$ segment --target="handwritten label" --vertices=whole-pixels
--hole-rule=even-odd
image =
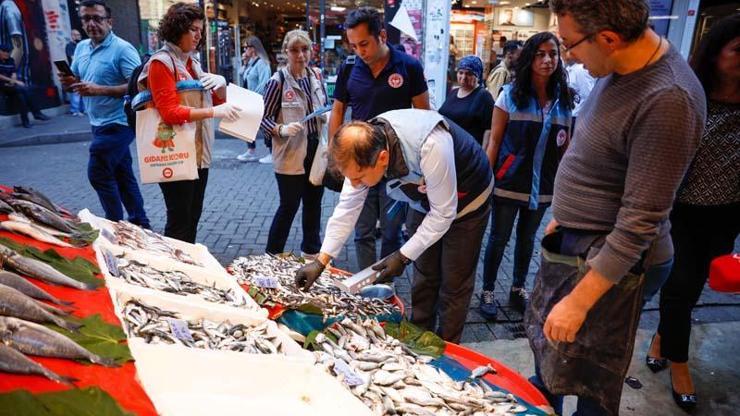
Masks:
[[[193,342],[192,334],[188,327],[187,322],[181,319],[171,318],[168,321],[171,330],[174,336],[179,339],[185,341]]]
[[[343,381],[349,386],[352,387],[361,385],[366,384],[362,377],[357,374],[344,360],[339,359],[335,361],[334,370],[337,374],[342,374],[344,377]]]
[[[104,228],[102,228],[100,234],[110,242],[114,244],[116,244],[116,239],[114,235],[108,230]]]
[[[263,288],[275,289],[279,287],[279,282],[277,278],[273,276],[268,276],[256,275],[252,280],[253,284],[258,287]]]
[[[108,271],[111,275],[119,278],[120,274],[117,263],[118,263],[116,258],[109,250],[103,249],[102,252]]]

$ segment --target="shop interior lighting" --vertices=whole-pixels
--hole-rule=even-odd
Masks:
[[[332,11],[337,12],[344,12],[346,9],[346,7],[338,6],[333,6],[329,9]]]

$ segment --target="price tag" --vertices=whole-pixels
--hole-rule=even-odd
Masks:
[[[110,242],[114,244],[116,244],[116,239],[114,235],[108,230],[104,228],[102,228],[100,234]]]
[[[102,254],[107,267],[110,274],[115,277],[119,277],[120,273],[117,264],[117,259],[108,249],[103,249]]]
[[[192,334],[188,327],[187,322],[181,319],[169,318],[168,321],[171,330],[174,336],[179,339],[185,341],[193,342]]]
[[[342,374],[344,377],[344,383],[351,387],[357,386],[365,384],[365,382],[362,377],[355,373],[355,372],[345,361],[341,359],[336,359],[334,366],[334,371],[338,374]]]
[[[279,287],[279,282],[277,278],[273,276],[266,276],[258,275],[251,279],[253,283],[256,287],[264,288],[275,289]]]

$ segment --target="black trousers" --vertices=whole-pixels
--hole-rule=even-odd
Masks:
[[[323,195],[323,186],[313,186],[309,181],[309,173],[318,144],[318,139],[312,136],[308,141],[307,155],[304,161],[304,169],[306,173],[299,175],[288,175],[275,173],[279,192],[280,202],[271,225],[266,248],[266,252],[270,254],[278,254],[284,252],[286,242],[295,216],[302,202],[303,205],[302,216],[302,225],[303,237],[301,249],[306,254],[317,254],[321,247],[320,231],[321,221],[321,202]]]
[[[208,179],[209,169],[198,169],[199,178],[195,180],[189,180],[161,183],[159,185],[163,194],[167,211],[167,220],[165,228],[165,236],[191,243],[195,243],[198,223],[201,216],[205,191]]]
[[[414,271],[412,287],[412,322],[430,331],[435,331],[435,321],[439,320],[436,334],[448,342],[459,343],[475,285],[475,275],[483,238],[491,208],[490,204],[486,203],[480,208],[453,222],[449,229],[439,240],[420,255],[414,263]],[[426,214],[409,208],[407,225],[411,234],[415,233]]]
[[[38,114],[39,109],[32,100],[28,88],[24,86],[12,85],[0,85],[0,93],[5,94],[16,102],[19,114],[23,123],[28,122],[28,112],[30,111],[34,114]]]
[[[740,203],[719,206],[702,206],[675,204],[671,214],[671,233],[675,251],[673,268],[661,291],[660,302],[660,321],[658,329],[661,341],[661,354],[673,362],[683,363],[688,361],[691,326],[691,313],[701,294],[708,277],[709,267],[711,260],[722,255],[731,253],[734,247],[734,241],[740,231]]]

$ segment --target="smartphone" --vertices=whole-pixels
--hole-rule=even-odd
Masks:
[[[53,62],[60,73],[66,76],[74,76],[73,72],[72,72],[71,68],[66,60],[59,60]]]

